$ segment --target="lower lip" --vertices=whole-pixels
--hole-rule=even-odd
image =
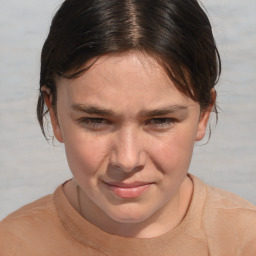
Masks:
[[[129,199],[138,197],[144,193],[150,186],[152,184],[147,184],[139,186],[133,187],[121,187],[110,185],[108,183],[108,185],[113,193],[119,197],[121,198],[125,198]]]

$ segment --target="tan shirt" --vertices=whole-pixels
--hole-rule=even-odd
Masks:
[[[231,193],[205,185],[202,181],[191,175],[194,185],[194,190],[192,200],[186,215],[180,224],[169,232],[159,237],[142,239],[120,237],[106,233],[86,221],[71,205],[66,198],[61,186],[57,188],[53,195],[49,195],[21,208],[4,219],[0,224],[0,256],[10,255],[15,256],[73,256],[87,255],[136,256],[202,256],[206,255],[217,256],[234,256],[238,255],[251,256],[256,256],[256,207],[245,200]]]

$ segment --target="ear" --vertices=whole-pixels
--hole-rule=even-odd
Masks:
[[[205,110],[201,112],[198,127],[196,138],[195,140],[198,141],[202,140],[204,138],[206,131],[209,119],[211,113],[213,108],[216,101],[216,92],[213,88],[211,91],[211,101],[209,107]]]
[[[50,90],[51,89],[46,86],[43,86],[41,89],[42,92],[44,97],[44,100],[48,108],[50,117],[53,130],[54,135],[57,140],[61,143],[63,143],[63,138],[60,126],[56,115],[56,111],[55,111],[53,106],[52,105],[52,101],[53,97]]]

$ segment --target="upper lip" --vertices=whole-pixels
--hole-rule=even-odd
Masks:
[[[134,182],[127,183],[121,182],[103,182],[106,184],[112,186],[124,188],[133,188],[135,187],[149,185],[153,183],[154,182],[144,182],[136,181]]]

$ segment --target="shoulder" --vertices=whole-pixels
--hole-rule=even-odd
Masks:
[[[46,196],[41,198],[37,200],[22,207],[9,215],[0,222],[0,227],[1,227],[0,231],[4,227],[8,227],[11,225],[18,225],[16,224],[22,225],[23,223],[27,224],[31,223],[35,224],[43,218],[48,217],[46,216],[51,215],[54,210],[53,195],[48,195]]]
[[[51,226],[54,222],[57,217],[55,207],[53,201],[53,195],[48,195],[36,201],[24,206],[11,214],[4,219],[0,223],[0,247],[1,255],[19,255],[18,253],[22,251],[26,252],[26,248],[31,247],[31,242],[37,239],[46,232],[47,227]]]
[[[211,203],[216,205],[217,206],[225,208],[226,210],[230,210],[239,209],[247,211],[251,211],[256,214],[256,206],[251,203],[250,202],[231,192],[220,189],[212,186],[206,185],[207,191],[208,203]]]
[[[210,211],[211,212],[219,211],[223,213],[230,214],[236,212],[236,216],[240,214],[244,217],[246,213],[247,214],[252,217],[256,221],[255,216],[256,218],[256,206],[251,203],[250,202],[231,192],[218,188],[206,184],[197,177],[189,174],[194,184],[194,191],[203,199],[204,203],[204,212]]]
[[[254,233],[256,234],[255,229],[256,231],[256,206],[255,206],[246,200],[240,197],[233,193],[216,188],[211,186],[207,186],[207,197],[205,207],[205,212],[212,215],[217,215],[214,217],[218,217],[219,220],[226,218],[226,222],[232,224],[238,228],[242,228],[245,227],[251,229],[248,227],[254,227]]]
[[[256,206],[255,206],[246,200],[230,192],[210,186],[206,185],[206,197],[203,217],[209,243],[213,245],[214,243],[215,251],[218,246],[220,250],[227,250],[227,246],[230,252],[234,253],[231,255],[237,255],[238,251],[243,252],[243,255],[256,255]]]

